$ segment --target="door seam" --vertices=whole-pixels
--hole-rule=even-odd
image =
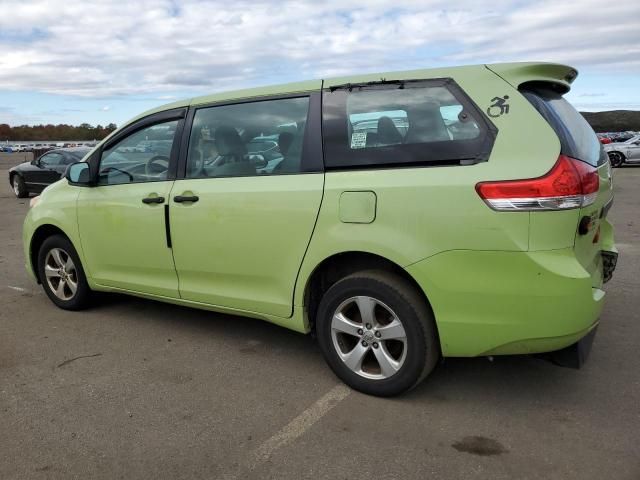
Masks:
[[[176,186],[177,180],[173,180],[171,187],[168,192],[166,199],[165,210],[165,229],[167,237],[168,248],[170,249],[175,275],[176,273],[178,298],[183,299],[181,290],[180,279],[179,273],[178,273],[175,260],[174,251],[172,244],[170,226],[171,219],[170,215],[170,199],[172,198],[173,190]]]

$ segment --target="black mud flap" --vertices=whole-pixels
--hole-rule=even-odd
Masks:
[[[539,354],[535,357],[549,361],[558,366],[577,369],[581,368],[586,361],[589,355],[597,329],[597,327],[595,327],[586,335],[577,342],[560,350]]]
[[[601,252],[603,263],[603,283],[607,283],[612,277],[617,264],[618,254],[615,252],[605,251]]]

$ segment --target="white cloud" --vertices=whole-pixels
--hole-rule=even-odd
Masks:
[[[101,108],[101,112],[102,111],[106,112],[110,110],[111,107],[109,106],[104,106]]]
[[[91,97],[141,94],[169,100],[162,93],[180,91],[206,91],[343,74],[360,71],[390,70],[464,63],[523,60],[559,61],[583,68],[620,71],[635,75],[640,73],[640,3],[636,0],[621,0],[604,6],[595,0],[522,2],[517,0],[498,0],[488,3],[465,0],[453,3],[448,0],[348,2],[333,0],[323,2],[303,0],[297,2],[259,1],[216,2],[199,0],[167,1],[140,1],[108,0],[104,1],[0,0],[2,11],[11,13],[0,17],[0,90],[31,90]]]

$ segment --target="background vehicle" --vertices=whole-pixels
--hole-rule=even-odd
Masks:
[[[196,98],[146,113],[115,132],[80,162],[69,166],[65,180],[46,189],[25,218],[23,239],[27,266],[56,306],[76,310],[91,305],[91,291],[121,292],[182,305],[255,317],[304,333],[315,331],[326,361],[339,378],[358,390],[375,395],[395,395],[413,387],[431,372],[439,357],[497,355],[562,351],[579,365],[594,336],[604,301],[603,283],[611,277],[617,257],[607,213],[613,201],[610,166],[601,144],[584,118],[563,97],[578,73],[570,67],[552,64],[501,64],[354,76]],[[172,145],[164,154],[153,146]],[[273,169],[264,164],[272,152]]]
[[[22,198],[26,197],[31,193],[39,193],[47,186],[60,179],[69,165],[82,159],[91,149],[84,147],[79,148],[59,149],[49,151],[35,160],[17,165],[9,170],[9,181],[17,198]]]
[[[604,148],[608,155],[612,166],[615,167],[619,167],[626,163],[640,163],[640,135],[637,135],[623,142],[618,142],[618,141],[607,144]]]

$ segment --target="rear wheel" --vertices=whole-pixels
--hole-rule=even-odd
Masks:
[[[38,263],[39,276],[46,294],[58,307],[69,310],[79,310],[85,308],[89,303],[91,292],[86,277],[75,248],[67,238],[61,235],[53,235],[45,240],[39,250]]]
[[[21,175],[15,174],[12,180],[12,187],[15,195],[19,198],[27,198],[28,194],[24,180]]]
[[[435,324],[430,309],[422,297],[410,283],[401,277],[385,271],[364,271],[347,276],[330,287],[319,304],[316,326],[318,338],[324,357],[336,375],[354,389],[377,396],[393,396],[413,388],[433,370],[439,356],[439,343]]]
[[[611,166],[616,168],[621,166],[624,163],[625,159],[624,155],[622,153],[614,151],[615,152],[609,152],[608,154],[610,161]]]

